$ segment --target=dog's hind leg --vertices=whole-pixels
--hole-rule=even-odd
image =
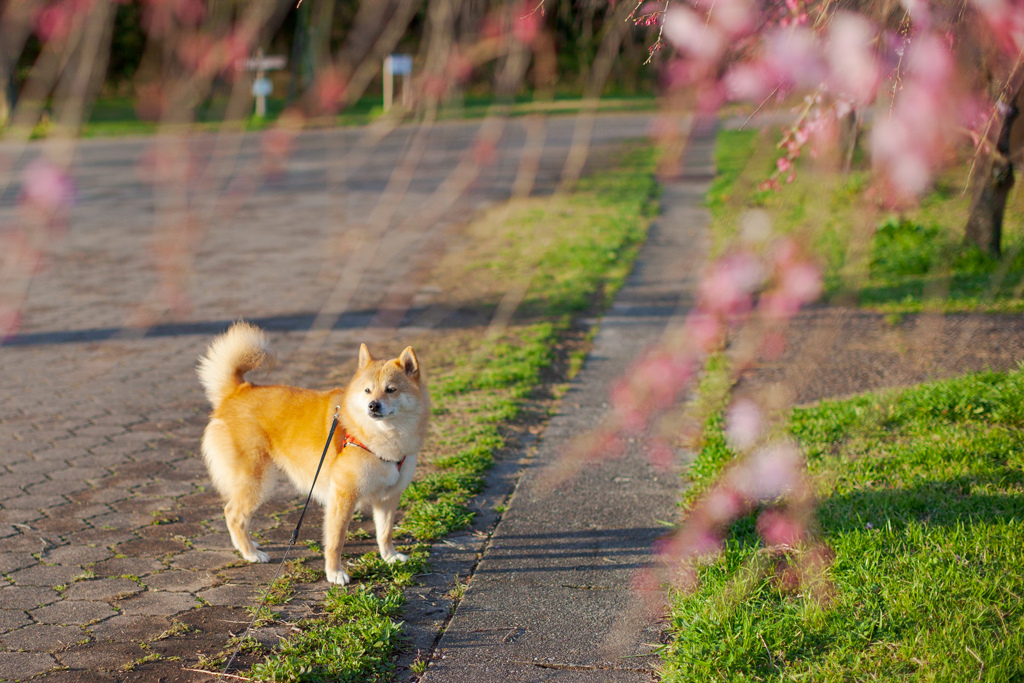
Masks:
[[[354,513],[356,505],[355,491],[332,488],[325,512],[324,527],[325,569],[326,577],[329,582],[344,585],[350,582],[350,578],[341,565],[341,553],[347,537],[348,528]]]
[[[261,453],[241,454],[224,422],[215,418],[210,422],[205,431],[202,443],[202,451],[213,483],[226,501],[225,510],[226,523],[234,546],[245,559],[251,562],[269,562],[269,556],[256,548],[249,534],[249,523],[253,514],[263,501],[266,492],[276,479],[276,473],[268,455]]]
[[[263,496],[263,488],[261,485],[258,490],[247,491],[230,499],[225,507],[225,519],[233,544],[246,561],[265,563],[270,561],[269,555],[258,548],[251,538],[249,532],[249,526],[252,515],[262,502]]]
[[[376,502],[373,506],[373,516],[377,542],[382,559],[389,563],[408,561],[408,556],[398,552],[395,548],[392,537],[395,518],[399,502],[399,495]]]

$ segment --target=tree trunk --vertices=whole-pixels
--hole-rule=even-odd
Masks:
[[[974,193],[965,232],[965,241],[970,244],[974,244],[991,257],[998,258],[1001,253],[1001,237],[1003,220],[1007,199],[1015,181],[1013,164],[1011,160],[1011,130],[1020,112],[1016,103],[1018,98],[1014,98],[1014,104],[1009,105],[1003,118],[995,150],[988,157],[976,176]]]
[[[851,106],[850,110],[840,118],[839,124],[840,132],[839,138],[840,164],[842,173],[847,174],[852,170],[853,162],[861,131],[861,123],[859,111]]]
[[[4,127],[10,119],[14,105],[12,92],[13,88],[9,87],[11,79],[4,64],[0,63],[0,130]]]

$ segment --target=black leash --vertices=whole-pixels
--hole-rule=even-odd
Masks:
[[[284,555],[276,573],[246,629],[242,632],[235,649],[217,680],[222,680],[236,657],[245,639],[262,610],[271,593],[271,589],[276,582],[284,566],[290,551],[296,542],[307,509],[321,468],[339,423],[340,406],[337,406],[330,429],[308,496],[299,519],[286,548]]]

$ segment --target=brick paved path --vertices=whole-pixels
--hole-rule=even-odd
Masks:
[[[217,495],[211,490],[197,449],[207,411],[193,369],[211,336],[241,316],[267,325],[285,368],[272,379],[324,385],[326,379],[310,364],[292,363],[308,327],[335,284],[339,267],[376,226],[366,223],[414,129],[400,129],[383,140],[358,170],[332,162],[357,145],[363,130],[305,132],[282,178],[261,177],[257,136],[243,139],[241,158],[214,211],[215,225],[200,240],[191,280],[192,312],[155,327],[140,338],[118,332],[157,286],[152,248],[155,196],[139,170],[152,141],[146,139],[83,142],[74,171],[80,195],[65,239],[57,246],[52,266],[31,283],[21,334],[0,350],[0,677],[16,680],[50,672],[46,680],[203,680],[180,668],[200,652],[216,652],[248,619],[243,606],[272,575],[276,565],[247,565],[231,548]],[[359,341],[383,341],[365,328],[393,285],[407,277],[424,249],[405,250],[401,259],[364,263],[368,271],[324,347],[332,361],[347,359]],[[478,124],[446,124],[436,128],[402,202],[396,205],[396,222],[415,215],[471,146]],[[440,219],[438,236],[477,209],[509,196],[524,138],[520,123],[512,123],[497,158],[464,198]],[[293,525],[298,496],[282,483],[254,523],[277,559]],[[550,191],[561,170],[573,131],[572,119],[550,120],[538,178],[538,191]],[[649,121],[644,116],[598,117],[595,145],[644,136]],[[195,140],[195,158],[202,160],[214,138]],[[303,537],[317,538],[318,512],[304,529]],[[308,607],[299,599],[288,607],[297,619]],[[429,302],[430,293],[411,290],[415,303]],[[302,587],[314,600],[326,585]],[[11,218],[11,208],[0,208],[0,225]],[[209,196],[202,187],[193,189],[197,202]],[[447,244],[433,239],[434,251]]]

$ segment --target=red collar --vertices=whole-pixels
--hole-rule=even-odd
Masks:
[[[387,462],[395,462],[400,473],[401,468],[405,461],[407,456],[403,456],[400,461],[391,461],[381,458],[368,447],[346,431],[342,435],[341,451],[342,450],[349,445],[354,445],[366,451]]]

